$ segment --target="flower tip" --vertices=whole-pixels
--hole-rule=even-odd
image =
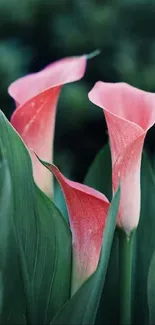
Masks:
[[[92,52],[88,54],[86,54],[86,56],[87,60],[91,59],[101,54],[102,51],[99,49],[97,49]]]
[[[43,165],[47,168],[55,175],[56,173],[60,173],[60,171],[57,166],[52,163],[47,162],[40,158],[35,151],[31,148],[29,149],[34,153],[36,157],[42,165]]]

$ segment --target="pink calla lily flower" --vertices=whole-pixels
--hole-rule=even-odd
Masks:
[[[57,167],[51,164],[44,162],[44,165],[54,174],[61,186],[64,195],[68,210],[70,220],[70,224],[72,232],[73,261],[72,280],[72,295],[76,292],[83,283],[96,269],[98,265],[101,250],[103,233],[105,225],[109,207],[109,202],[105,196],[101,193],[92,188],[82,184],[72,181],[68,179],[61,173]]]
[[[108,129],[110,139],[112,159],[112,168],[113,190],[115,193],[120,179],[121,191],[121,195],[117,222],[119,226],[123,228],[128,235],[138,225],[140,213],[140,171],[142,151],[145,137],[148,130],[152,127],[155,122],[155,94],[143,91],[136,88],[125,83],[113,83],[97,82],[89,94],[89,99],[95,104],[103,109]]]
[[[53,143],[55,123],[56,108],[61,88],[65,84],[81,79],[85,73],[86,65],[86,56],[84,55],[79,57],[74,57],[62,59],[47,66],[46,68],[39,72],[28,75],[17,80],[10,85],[8,91],[15,101],[17,107],[12,116],[11,123],[20,135],[29,149],[31,148],[45,160],[52,161],[53,157]],[[47,195],[51,196],[52,192],[52,176],[47,169],[44,168],[38,161],[33,152],[30,152],[32,158],[34,178],[37,184]]]

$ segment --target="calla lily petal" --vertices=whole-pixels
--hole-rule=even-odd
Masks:
[[[101,249],[103,233],[108,212],[109,206],[109,202],[105,196],[101,193],[92,188],[87,186],[70,180],[65,177],[59,170],[56,166],[43,162],[42,162],[49,170],[53,172],[61,186],[67,205],[72,233],[73,253],[73,262],[72,285],[72,294],[74,294],[77,290],[88,277],[96,270],[99,260]]]
[[[9,93],[14,99],[18,107],[13,114],[11,120],[12,124],[23,139],[28,148],[32,148],[39,155],[45,160],[52,161],[53,157],[53,143],[55,123],[56,108],[61,88],[64,84],[77,80],[83,77],[86,66],[86,56],[79,57],[67,58],[58,61],[50,65],[41,71],[19,79],[11,84],[9,88]],[[47,194],[51,197],[52,191],[52,176],[38,161],[33,153],[31,153],[33,168],[34,178],[38,186]]]
[[[57,100],[60,92],[60,87],[49,89],[43,92],[31,99],[21,106],[18,107],[12,116],[11,121],[12,124],[16,130],[20,135],[26,145],[29,149],[33,149],[40,155],[45,159],[53,160],[53,149],[55,120]],[[48,196],[52,196],[52,176],[47,169],[43,168],[43,167],[38,161],[38,160],[32,151],[30,151],[31,156],[33,165],[33,172],[34,178],[37,184]]]
[[[121,196],[117,224],[120,226],[129,234],[138,224],[140,212],[140,170],[142,150],[145,137],[148,130],[155,122],[155,94],[143,91],[124,83],[111,83],[97,82],[89,94],[89,99],[95,104],[103,109],[107,124],[110,139],[113,171],[113,191],[115,192],[117,188],[119,180],[121,184]]]
[[[73,82],[82,78],[85,72],[86,66],[86,55],[77,57],[68,57],[57,61],[47,66],[42,70],[36,73],[33,73],[18,79],[9,86],[8,91],[11,97],[15,100],[18,105],[22,105],[31,98],[50,88],[61,86],[68,83]]]

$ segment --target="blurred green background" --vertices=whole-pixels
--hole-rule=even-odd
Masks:
[[[49,0],[0,0],[0,106],[9,119],[14,107],[13,103],[7,93],[7,87],[14,80],[22,75],[40,70],[49,63],[66,56],[85,54],[97,49],[103,51],[100,55],[89,61],[86,75],[82,81],[64,87],[59,102],[56,126],[55,145],[55,161],[65,174],[77,180],[82,181],[88,167],[97,152],[107,140],[106,127],[102,111],[88,101],[87,94],[97,80],[112,81],[125,81],[144,90],[155,91],[155,1],[147,0]],[[155,145],[155,133],[153,128],[149,133],[146,145],[153,153]]]

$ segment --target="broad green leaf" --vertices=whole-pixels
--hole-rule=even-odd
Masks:
[[[138,226],[136,234],[136,263],[134,283],[135,292],[134,305],[134,324],[148,324],[149,314],[147,294],[147,283],[149,268],[152,256],[155,249],[155,182],[154,175],[152,170],[151,165],[145,152],[142,159],[141,178],[141,210],[139,226]],[[151,302],[151,298],[149,296],[149,307],[151,312],[154,301]],[[149,275],[149,281],[151,279]],[[150,314],[150,320],[152,317]],[[154,321],[155,324],[155,318]]]
[[[115,230],[114,237],[110,257],[107,273],[104,286],[99,308],[97,313],[96,324],[117,324],[119,316],[119,298],[118,300],[119,292],[119,267],[118,262],[119,258],[118,253],[119,255],[118,248],[118,239],[117,230]],[[112,194],[112,175],[111,156],[109,144],[106,144],[100,151],[95,158],[89,169],[84,181],[84,183],[100,191],[104,194],[111,200]],[[115,277],[114,274],[114,269],[115,271]]]
[[[100,150],[89,169],[84,181],[84,185],[85,184],[94,188],[100,191],[101,192],[111,201],[112,195],[112,174],[111,157],[109,144],[107,144]]]
[[[41,192],[37,187],[36,190],[36,202],[35,200],[36,215],[39,219],[40,227],[40,238],[38,248],[36,264],[36,270],[34,276],[40,285],[35,294],[39,296],[39,305],[37,309],[37,325],[39,322],[42,325],[41,319],[45,318],[43,323],[48,324],[56,313],[68,299],[70,295],[71,273],[71,234],[64,218],[60,214],[60,213],[48,197]],[[44,278],[40,282],[40,274]],[[44,300],[45,295],[49,299]]]
[[[105,282],[100,302],[96,319],[95,324],[100,324],[104,325],[111,324],[119,324],[119,313],[120,309],[119,292],[119,241],[117,228],[114,233],[114,235],[111,252],[110,255]]]
[[[97,269],[93,275],[89,278],[75,294],[64,306],[53,321],[51,325],[58,325],[62,324],[75,325],[94,324],[97,311],[105,279],[111,249],[112,241],[116,223],[116,219],[118,208],[120,196],[120,190],[119,188],[112,202],[108,215],[106,226],[104,231],[102,249],[99,264]]]
[[[22,286],[22,281],[19,268],[17,268],[18,262],[17,244],[15,238],[14,230],[12,221],[13,211],[13,195],[11,183],[11,179],[8,166],[7,161],[3,155],[2,151],[0,149],[0,324],[26,324],[26,320],[25,316],[26,312],[26,308],[25,297]]]
[[[22,290],[24,294],[26,302],[26,319],[28,324],[49,324],[60,308],[68,299],[70,295],[71,249],[71,233],[65,220],[53,203],[45,194],[40,191],[34,183],[32,173],[31,159],[27,150],[19,136],[11,126],[2,113],[0,114],[0,123],[1,149],[4,153],[7,161],[11,179],[13,207],[12,219],[17,245],[13,247],[14,254],[18,255],[18,260],[15,264],[12,270],[12,281],[15,281],[15,271],[20,273],[22,280]],[[10,306],[6,305],[3,308],[4,312],[10,314]],[[9,322],[9,324],[16,324],[15,320],[14,323]],[[7,279],[5,285],[7,289]]]

